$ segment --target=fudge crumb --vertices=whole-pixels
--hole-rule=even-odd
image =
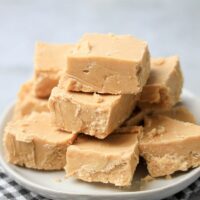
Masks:
[[[155,179],[151,176],[149,175],[148,175],[146,176],[145,177],[141,179],[141,181],[146,183],[151,181]]]
[[[156,128],[151,129],[148,133],[148,138],[150,139],[156,136],[157,134]]]
[[[151,129],[148,133],[148,138],[151,139],[157,136],[162,135],[165,131],[165,127],[161,126],[159,126],[156,128]]]
[[[165,132],[165,127],[163,126],[158,126],[156,130],[158,134],[161,134]]]
[[[166,175],[165,177],[167,180],[172,179],[172,176],[170,175]]]

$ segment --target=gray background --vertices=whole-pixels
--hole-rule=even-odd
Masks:
[[[1,93],[0,102],[0,113],[8,103],[14,99],[20,84],[30,77],[33,69],[33,61],[34,45],[35,41],[40,40],[50,42],[76,42],[83,33],[88,32],[111,32],[119,34],[129,33],[148,41],[152,56],[167,56],[176,54],[180,56],[182,66],[185,77],[185,87],[200,96],[200,82],[199,78],[200,72],[200,57],[199,53],[200,47],[200,1],[190,0],[186,1],[180,0],[120,0],[73,0],[69,1],[63,0],[33,0],[35,1],[19,0],[14,1],[8,0],[0,0],[0,89]]]
[[[83,33],[88,32],[100,32],[105,33],[110,32],[118,34],[128,33],[148,41],[152,56],[167,56],[176,54],[180,56],[182,66],[185,78],[185,87],[197,95],[200,96],[200,38],[200,1],[196,0],[138,0],[73,0],[69,1],[65,0],[33,0],[35,1],[19,0],[14,1],[8,0],[0,0],[0,95],[0,114],[7,104],[15,99],[16,94],[20,85],[31,76],[33,69],[33,59],[34,45],[35,41],[40,40],[50,42],[59,42],[71,43],[76,42]]]

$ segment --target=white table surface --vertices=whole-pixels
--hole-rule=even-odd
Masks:
[[[22,0],[0,0],[0,89],[1,93],[0,98],[0,114],[7,104],[14,100],[20,84],[31,77],[33,69],[33,60],[34,44],[36,40],[58,43],[75,43],[84,32],[98,32],[105,33],[110,32],[118,34],[131,34],[148,41],[150,50],[152,56],[167,56],[176,54],[180,56],[182,68],[185,78],[185,87],[200,97],[200,1],[196,0],[114,0],[42,0],[36,0],[32,1]],[[200,198],[200,192],[199,195],[195,195],[191,200],[196,200]]]

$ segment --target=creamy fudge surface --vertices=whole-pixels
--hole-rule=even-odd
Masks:
[[[177,171],[185,171],[192,167],[196,167],[200,165],[200,145],[199,147],[200,139],[200,126],[187,122],[180,121],[164,116],[159,115],[155,116],[149,117],[145,119],[145,128],[144,135],[140,143],[140,155],[144,157],[147,162],[148,171],[152,177],[156,177],[168,175],[172,174]]]
[[[22,85],[18,94],[17,100],[15,106],[13,116],[13,120],[19,119],[25,116],[30,114],[34,111],[39,112],[47,112],[49,111],[48,106],[48,99],[42,99],[35,97],[33,87],[33,81],[31,80],[29,81],[28,81]]]
[[[50,114],[48,113],[39,113],[33,112],[31,115],[27,116],[22,119],[10,122],[5,128],[4,143],[7,159],[11,163],[29,168],[39,169],[44,170],[58,170],[63,168],[65,164],[66,160],[66,156],[65,156],[67,148],[76,138],[76,134],[71,134],[57,130],[51,123]]]
[[[144,87],[139,101],[139,105],[142,109],[159,110],[159,109],[168,110],[179,101],[179,100],[183,85],[183,78],[182,73],[180,67],[179,60],[177,56],[170,56],[172,57],[161,58],[157,58],[151,59],[151,70],[149,78],[146,85]]]
[[[70,132],[80,133],[84,133],[102,139],[106,137],[122,124],[129,116],[134,108],[137,100],[137,96],[133,95],[106,95],[82,93],[73,92],[65,91],[57,87],[52,90],[52,93],[49,99],[49,108],[51,112],[52,118],[56,126],[61,129]]]
[[[125,131],[117,133],[117,132],[109,136],[104,140],[99,140],[93,137],[80,135],[75,144],[69,147],[67,153],[67,164],[65,168],[66,170],[67,176],[73,176],[79,179],[89,182],[96,182],[109,183],[113,184],[117,186],[127,186],[131,184],[132,178],[139,160],[138,142],[142,133],[142,127],[132,127],[131,131]]]
[[[129,35],[96,34],[85,34],[77,45],[73,48],[72,53],[68,54],[67,63],[66,76],[60,85],[63,89],[74,91],[91,92],[115,94],[129,94],[127,93],[136,94],[141,92],[143,86],[145,85],[149,75],[150,69],[150,58],[147,43],[141,40],[135,38]]]
[[[36,96],[43,98],[49,97],[50,94],[53,87],[55,87],[58,83],[60,77],[63,71],[65,70],[66,66],[66,62],[67,56],[71,50],[71,48],[74,46],[70,44],[50,44],[42,42],[38,42],[36,45],[35,54],[34,78],[34,87]]]
[[[138,62],[142,59],[143,55],[146,50],[147,46],[147,42],[138,39],[130,35],[125,35],[103,34],[91,33],[87,33],[79,40],[81,41],[77,44],[76,48],[74,48],[72,53],[75,55],[86,56],[90,55],[95,57],[98,56],[105,57],[109,56],[113,58],[123,59]]]

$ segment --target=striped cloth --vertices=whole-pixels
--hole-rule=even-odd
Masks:
[[[27,190],[19,185],[13,180],[8,177],[3,171],[0,167],[0,200],[50,200],[46,198]],[[190,200],[191,195],[200,191],[200,178],[188,187],[187,188],[171,197],[169,197],[166,199],[163,200]],[[195,200],[196,200],[200,199],[200,195],[199,197],[195,198]]]

